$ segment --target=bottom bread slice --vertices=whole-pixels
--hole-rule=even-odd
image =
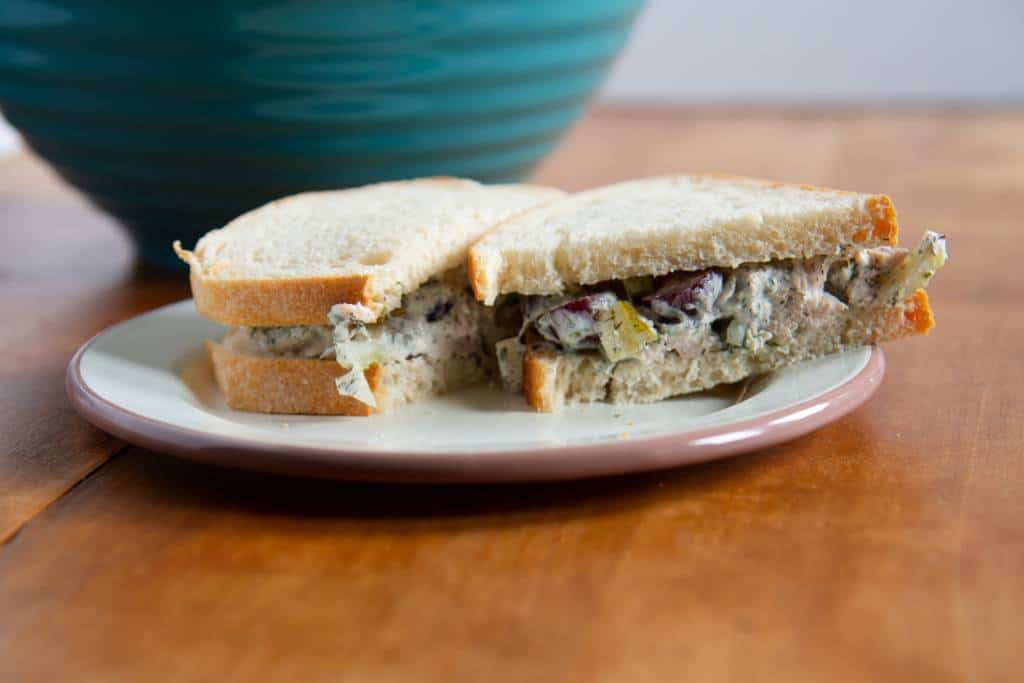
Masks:
[[[710,351],[698,357],[685,357],[671,350],[659,353],[651,358],[610,363],[597,353],[567,353],[544,347],[535,347],[528,350],[524,360],[523,389],[526,400],[536,410],[554,412],[569,404],[592,402],[607,402],[615,404],[634,404],[649,403],[739,380],[788,365],[848,349],[925,333],[935,324],[925,291],[919,288],[905,303],[895,306],[854,312],[824,324],[797,346],[767,346],[756,352],[745,348]]]
[[[414,358],[384,365],[372,364],[364,374],[377,402],[376,410],[353,398],[339,394],[334,380],[347,371],[333,360],[265,356],[234,351],[219,343],[208,340],[207,346],[215,378],[230,408],[241,411],[288,414],[367,416],[376,412],[389,410],[403,404],[484,381],[488,377],[486,365],[476,356],[439,359]]]

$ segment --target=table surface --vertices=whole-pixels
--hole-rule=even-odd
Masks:
[[[64,365],[77,345],[113,322],[189,295],[184,278],[139,268],[119,230],[27,154],[0,162],[0,367],[0,681],[214,680],[412,681],[882,680],[1017,681],[1024,664],[1024,305],[1020,226],[1024,210],[1024,113],[912,110],[891,112],[604,111],[584,119],[534,178],[569,190],[671,170],[715,170],[891,194],[899,210],[905,243],[932,227],[948,234],[952,259],[930,288],[939,326],[930,336],[888,346],[888,376],[873,400],[847,417],[795,442],[722,462],[640,476],[536,486],[440,487],[361,485],[292,480],[202,467],[124,444],[78,419],[63,394]]]

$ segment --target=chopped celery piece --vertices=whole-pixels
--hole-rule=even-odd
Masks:
[[[640,315],[630,303],[620,300],[608,313],[600,318],[596,323],[600,338],[601,347],[608,360],[615,362],[638,355],[647,344],[656,341],[657,333],[650,322]]]
[[[877,300],[886,305],[895,305],[909,298],[916,289],[925,287],[935,273],[947,260],[947,253],[944,235],[931,231],[927,231],[920,244],[912,251],[894,268],[886,276],[879,289]]]

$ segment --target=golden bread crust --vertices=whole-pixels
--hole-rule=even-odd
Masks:
[[[552,366],[557,363],[557,359],[543,359],[531,351],[528,351],[523,360],[523,394],[529,406],[540,412],[555,412],[558,408],[557,401],[558,393],[552,380],[556,375],[556,368]]]
[[[486,270],[482,265],[480,258],[477,252],[471,248],[468,253],[467,260],[467,276],[475,297],[479,301],[484,301],[486,290],[485,282]]]
[[[197,309],[202,316],[228,326],[277,326],[324,325],[328,323],[327,314],[332,306],[340,303],[369,304],[368,276],[316,277],[272,280],[215,280],[206,278],[194,267],[190,277],[193,296]]]
[[[351,397],[341,396],[337,391],[335,379],[347,371],[332,360],[268,357],[237,353],[217,342],[207,341],[207,348],[216,380],[230,408],[240,411],[285,414],[368,416],[377,411]],[[376,397],[380,400],[381,368],[375,363],[365,371],[366,378]]]
[[[935,326],[935,322],[933,313],[930,307],[928,295],[922,287],[915,290],[911,298],[907,303],[904,313],[907,325],[913,329],[914,333],[921,335],[925,334]]]

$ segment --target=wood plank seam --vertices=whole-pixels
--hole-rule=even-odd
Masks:
[[[100,471],[109,463],[130,448],[130,444],[124,443],[108,457],[87,472],[58,495],[45,503],[15,527],[0,537],[0,552],[12,543],[25,529],[31,523],[37,518],[77,489]]]

